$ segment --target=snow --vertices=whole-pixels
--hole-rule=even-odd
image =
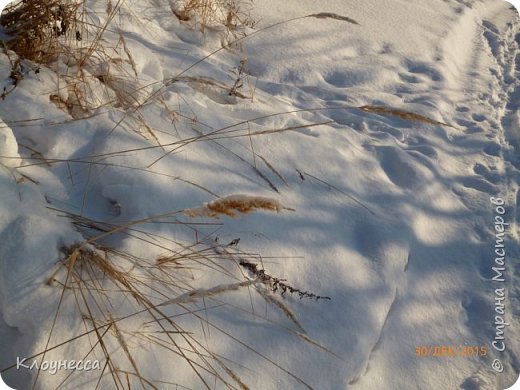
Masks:
[[[241,28],[247,37],[223,50],[222,44],[234,41],[217,19],[202,33],[195,22],[182,22],[174,15],[181,3],[159,0],[126,0],[102,40],[108,55],[82,67],[65,56],[37,73],[28,65],[23,79],[0,103],[0,367],[3,380],[13,388],[97,388],[179,388],[219,388],[247,386],[253,389],[315,388],[320,389],[503,389],[514,384],[520,370],[519,162],[520,16],[509,3],[496,0],[369,0],[362,2],[257,0],[249,11],[258,24]],[[109,351],[119,382],[106,370],[74,371],[16,370],[16,358],[35,356],[30,361],[97,359],[105,366],[105,351]],[[417,356],[417,348],[438,346],[467,352],[469,347],[486,348],[483,356]],[[505,281],[496,281],[497,234],[504,227]],[[494,348],[497,315],[509,322],[504,331],[506,352]],[[86,1],[95,23],[102,24],[107,18],[105,2]],[[10,89],[11,58],[0,53],[0,81]],[[247,70],[237,94],[230,94],[242,60]],[[504,313],[497,309],[497,289],[505,288]],[[256,280],[249,264],[256,264],[264,276]],[[505,368],[499,374],[491,367],[497,358]],[[63,87],[80,79],[77,89]],[[106,293],[97,293],[91,286],[102,286]],[[281,294],[283,284],[295,289]],[[68,266],[77,271],[67,279]],[[96,331],[104,334],[101,348]],[[89,276],[82,284],[74,278]],[[510,225],[497,224],[497,216]]]
[[[19,159],[18,149],[18,145],[15,137],[13,133],[11,128],[8,126],[0,119],[0,128],[2,128],[2,132],[0,135],[0,156],[8,156],[12,158],[3,158],[0,160],[4,166],[17,166],[17,159]]]

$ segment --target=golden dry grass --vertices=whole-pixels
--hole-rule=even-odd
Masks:
[[[278,212],[284,209],[288,209],[275,199],[266,197],[243,195],[232,195],[230,196],[224,197],[211,202],[207,203],[200,207],[188,209],[183,211],[184,214],[190,217],[202,217],[217,218],[222,215],[225,215],[231,217],[236,217],[238,212],[244,214],[259,210],[273,211]]]
[[[172,11],[178,19],[184,22],[192,22],[204,33],[209,27],[222,26],[226,27],[226,32],[232,34],[236,37],[239,28],[244,26],[253,27],[257,23],[251,18],[250,11],[252,2],[248,0],[185,0],[178,1],[172,5]]]
[[[13,1],[3,10],[0,23],[13,38],[7,41],[6,46],[17,53],[20,57],[29,59],[39,63],[48,63],[55,60],[60,51],[67,47],[70,42],[76,40],[81,40],[82,31],[79,16],[81,8],[81,1],[67,1],[53,0],[49,1],[35,0]]]
[[[200,380],[203,387],[209,389],[213,377],[227,388],[247,388],[236,373],[216,355],[202,344],[190,329],[185,329],[169,314],[168,307],[176,306],[188,314],[194,314],[188,305],[205,299],[210,300],[220,295],[252,285],[252,280],[216,286],[208,289],[189,289],[189,278],[182,279],[182,263],[205,260],[204,252],[191,256],[181,256],[180,266],[164,268],[161,264],[96,244],[94,240],[89,244],[79,244],[64,248],[62,266],[47,283],[62,290],[62,295],[73,296],[87,332],[79,336],[93,337],[90,355],[103,356],[101,365],[105,367],[99,374],[98,383],[112,382],[111,387],[118,389],[130,389],[138,383],[145,388],[159,389],[157,378],[146,376],[141,372],[138,357],[139,349],[129,345],[128,340],[140,340],[163,354],[171,355],[171,359],[182,358]],[[111,228],[76,216],[77,223],[106,230]],[[54,349],[51,342],[52,330],[45,350],[37,354],[43,361],[46,353]],[[140,319],[141,326],[131,328],[125,320],[136,317]],[[77,342],[75,338],[64,342],[65,344]],[[58,307],[55,323],[60,320]],[[71,379],[69,375],[63,380],[62,384]],[[216,370],[217,364],[223,371]],[[208,265],[213,261],[208,257]]]
[[[175,378],[156,378],[141,368],[138,345],[145,345],[170,360],[181,359],[199,380],[200,388],[212,389],[215,385],[230,389],[248,389],[247,383],[232,369],[237,363],[221,356],[210,349],[204,341],[210,328],[233,343],[273,365],[306,388],[310,386],[270,357],[259,352],[220,326],[208,319],[207,310],[230,305],[225,299],[225,294],[235,294],[244,289],[251,289],[285,316],[296,329],[292,329],[258,314],[254,316],[276,326],[280,326],[304,341],[330,353],[307,335],[289,306],[265,289],[265,279],[246,278],[241,274],[237,256],[211,239],[206,243],[185,243],[154,235],[138,229],[139,225],[180,214],[174,212],[120,225],[97,221],[61,211],[88,238],[83,242],[62,248],[62,257],[57,268],[46,284],[60,291],[60,298],[45,347],[28,358],[45,360],[47,355],[67,347],[77,350],[82,359],[100,358],[102,370],[95,381],[100,385],[118,389],[129,389],[139,387],[154,389],[164,388],[164,384],[175,385]],[[166,250],[168,254],[153,258],[144,258],[100,244],[100,240],[117,234]],[[283,206],[274,200],[235,197],[218,202],[214,209],[227,213],[229,208],[244,213],[257,208],[279,209]],[[84,330],[65,340],[54,330],[61,318],[70,318],[70,311],[64,311],[64,303],[74,301]],[[198,271],[226,275],[229,282],[211,285],[203,288],[193,286],[192,272]],[[203,325],[204,335],[200,334],[200,328],[182,325],[177,316],[191,316]],[[61,379],[58,388],[65,388],[82,374],[73,371]],[[255,312],[253,306],[248,310],[232,306],[248,316]],[[257,255],[238,252],[240,261]],[[33,381],[33,388],[37,388],[39,371]],[[14,366],[2,368],[2,372],[16,368]],[[193,230],[196,225],[180,224]],[[86,340],[91,349],[85,350]]]
[[[127,110],[139,107],[146,98],[147,86],[141,86],[134,58],[122,32],[118,28],[115,18],[123,9],[131,16],[132,10],[124,6],[124,0],[119,0],[114,4],[107,2],[107,14],[103,22],[96,24],[96,16],[86,6],[85,2],[81,0],[68,1],[62,0],[43,1],[39,0],[25,0],[12,3],[4,9],[0,22],[10,37],[6,43],[6,49],[14,51],[17,56],[16,61],[29,60],[49,68],[57,74],[58,84],[55,91],[49,94],[50,101],[68,113],[75,119],[86,118],[99,108],[111,106],[120,107]],[[103,36],[109,32],[119,37],[115,47],[107,47]]]
[[[407,121],[416,121],[434,125],[440,125],[444,126],[453,127],[452,125],[442,122],[434,120],[434,119],[421,115],[414,112],[402,110],[384,106],[379,106],[366,105],[358,108],[365,112],[375,113],[390,116],[394,116]]]

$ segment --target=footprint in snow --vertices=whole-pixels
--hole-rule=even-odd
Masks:
[[[484,247],[484,249],[481,254],[479,259],[478,268],[479,274],[481,278],[487,281],[491,281],[496,274],[492,269],[493,264],[490,263],[490,259],[488,254],[485,249],[488,249]],[[483,243],[489,242],[493,239],[487,231],[486,236],[482,240]]]
[[[416,188],[423,180],[422,179],[424,174],[409,156],[407,153],[395,147],[381,147],[377,149],[377,154],[381,167],[390,181],[397,186],[406,189]]]
[[[490,142],[485,146],[483,150],[485,154],[492,156],[499,157],[501,154],[501,147],[499,144],[492,142]]]
[[[419,78],[417,76],[404,73],[398,73],[399,77],[402,82],[416,84],[424,82]]]
[[[463,129],[464,133],[469,134],[471,134],[483,132],[483,129],[476,125],[476,123],[465,119],[457,119],[456,121],[457,125]]]
[[[460,181],[464,187],[469,188],[485,193],[492,195],[499,193],[499,189],[494,185],[490,183],[484,178],[477,176],[472,177],[465,177]]]
[[[391,135],[394,139],[398,141],[403,142],[405,137],[402,131],[385,123],[381,122],[382,123],[373,124],[370,126],[371,132],[370,134],[380,139],[385,139],[388,137],[385,135]]]
[[[478,296],[472,297],[466,296],[462,303],[462,305],[466,318],[466,325],[474,331],[472,333],[478,336],[486,338],[492,330],[489,319],[494,318],[493,315],[494,311],[491,304],[483,298]]]
[[[464,112],[469,112],[470,110],[470,108],[466,106],[457,106],[456,109],[457,112],[466,113]]]
[[[409,147],[405,150],[416,152],[433,159],[437,158],[437,151],[432,147],[428,145],[416,145],[414,146]]]
[[[472,117],[473,120],[477,122],[482,122],[487,118],[484,115],[480,114],[473,114]]]
[[[442,74],[432,66],[426,63],[422,62],[411,61],[407,61],[406,65],[409,73],[420,76],[424,76],[430,79],[431,81],[438,82],[443,80]]]
[[[337,88],[344,88],[351,87],[363,84],[371,79],[371,76],[369,72],[362,70],[356,70],[342,71],[336,70],[331,72],[324,75],[324,80],[329,84]]]
[[[478,163],[476,163],[473,169],[474,173],[485,178],[485,179],[494,184],[496,184],[500,181],[500,177],[498,174],[494,173],[486,166],[482,164]]]
[[[357,250],[366,257],[374,261],[377,261],[384,257],[384,250],[389,240],[380,226],[375,223],[370,222],[370,220],[360,221],[355,223],[354,231],[355,245]]]

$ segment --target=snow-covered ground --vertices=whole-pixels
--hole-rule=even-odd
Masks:
[[[494,0],[370,0],[364,1],[256,0],[249,12],[256,25],[243,28],[247,37],[223,50],[222,45],[236,39],[218,23],[202,33],[192,22],[181,22],[174,14],[175,0],[128,0],[122,3],[101,40],[113,61],[81,68],[62,59],[48,69],[24,61],[23,78],[0,104],[0,368],[3,380],[16,389],[217,388],[288,389],[503,389],[513,385],[520,371],[520,190],[520,17],[510,3]],[[27,358],[24,365],[96,359],[101,368],[85,371],[16,368],[17,359]],[[14,53],[0,53],[0,87],[11,88]],[[107,2],[87,1],[92,21],[101,26],[107,18]],[[65,105],[75,99],[67,85],[78,81],[82,71],[81,109]],[[242,62],[243,75],[231,95]],[[284,285],[300,290],[281,294]]]

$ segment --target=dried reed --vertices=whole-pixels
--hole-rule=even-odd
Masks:
[[[249,213],[258,210],[266,210],[279,212],[284,209],[288,210],[292,210],[285,207],[278,201],[274,199],[265,197],[236,194],[220,198],[196,208],[187,209],[182,212],[189,217],[202,217],[217,218],[221,215],[225,215],[231,217],[237,217],[237,212],[242,213]]]

